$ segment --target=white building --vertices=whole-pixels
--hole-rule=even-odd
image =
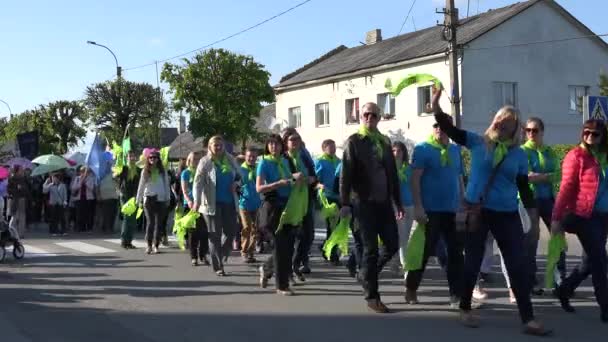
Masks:
[[[598,76],[602,69],[608,71],[608,45],[562,7],[553,0],[530,0],[460,20],[458,39],[463,48],[460,70],[462,103],[462,127],[477,132],[483,131],[498,108],[506,104],[513,104],[520,109],[524,117],[537,116],[543,119],[546,125],[546,141],[551,144],[560,143],[576,143],[579,138],[582,117],[578,103],[581,95],[598,94]],[[448,44],[442,38],[442,27],[433,27],[383,40],[379,30],[368,32],[365,45],[349,48],[341,46],[283,78],[275,88],[277,95],[276,112],[277,120],[284,120],[298,128],[312,153],[319,153],[322,140],[330,138],[340,144],[358,128],[360,106],[367,102],[378,102],[386,115],[378,127],[392,139],[412,142],[427,139],[434,119],[423,111],[430,98],[430,85],[410,86],[394,99],[383,85],[389,77],[394,85],[403,77],[413,73],[429,73],[440,79],[450,95],[449,73],[445,52]],[[445,95],[442,99],[442,106],[448,114],[451,106]]]

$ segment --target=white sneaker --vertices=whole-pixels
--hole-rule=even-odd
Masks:
[[[480,301],[484,300],[488,298],[488,295],[486,291],[478,285],[476,285],[473,291],[473,295],[472,293],[473,298]]]

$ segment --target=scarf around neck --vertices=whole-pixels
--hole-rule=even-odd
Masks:
[[[496,145],[493,154],[493,167],[496,167],[506,156],[509,150],[509,148],[512,144],[512,140],[510,139],[509,139],[501,141],[502,140],[493,140],[493,141]]]
[[[269,155],[264,155],[263,159],[272,163],[276,165],[279,174],[279,178],[282,179],[287,179],[288,177],[288,173],[283,162],[282,161],[280,156],[276,157],[273,155],[267,154]]]
[[[322,160],[324,160],[329,162],[333,165],[334,169],[340,161],[338,157],[329,155],[329,154],[324,153],[317,159]]]
[[[546,171],[547,163],[545,157],[545,152],[548,152],[549,156],[549,158],[553,158],[551,149],[545,145],[539,146],[534,142],[532,140],[528,140],[523,146],[524,149],[534,152],[536,152],[539,160],[539,165],[542,172]]]
[[[247,176],[249,181],[253,181],[256,177],[255,172],[256,172],[255,168],[255,164],[254,166],[250,166],[247,162],[243,162],[241,166],[243,168],[247,170],[248,172],[248,176]]]
[[[442,167],[447,167],[445,166],[451,165],[451,161],[449,157],[449,152],[448,150],[449,144],[445,145],[441,144],[436,138],[433,134],[427,140],[426,142],[431,146],[435,148],[440,150],[440,163]]]
[[[381,160],[384,156],[384,148],[388,143],[387,138],[383,135],[377,130],[370,130],[367,126],[361,125],[358,130],[358,134],[363,137],[369,138],[373,144],[375,148],[376,153],[376,157]]]
[[[212,157],[212,160],[215,166],[219,168],[222,174],[229,173],[231,170],[230,164],[228,163],[228,159],[223,153],[222,156],[218,158],[219,157]]]
[[[401,183],[407,183],[407,172],[409,168],[409,164],[408,163],[404,161],[398,168],[397,172],[398,172],[399,179]]]

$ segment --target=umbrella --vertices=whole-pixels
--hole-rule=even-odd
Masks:
[[[72,153],[67,153],[62,156],[65,157],[65,158],[76,163],[74,166],[78,166],[86,164],[85,163],[87,154],[82,152],[70,152]]]
[[[11,159],[5,164],[10,167],[19,166],[22,168],[27,168],[32,169],[33,167],[32,162],[29,160],[25,158],[20,157],[16,157]]]
[[[50,165],[42,164],[36,167],[35,167],[31,174],[32,178],[33,177],[49,173],[60,170],[65,168],[65,167],[57,165]]]
[[[8,178],[9,174],[9,170],[5,168],[1,167],[0,168],[0,179],[3,179]]]
[[[50,166],[57,167],[57,169],[65,168],[69,168],[70,166],[69,164],[63,157],[51,154],[46,154],[48,155],[43,155],[38,157],[33,160],[32,159],[32,163],[37,163],[35,164]]]

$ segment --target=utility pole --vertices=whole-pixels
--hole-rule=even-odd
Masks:
[[[460,98],[458,55],[460,48],[457,42],[458,10],[454,4],[454,0],[446,0],[446,8],[444,8],[442,12],[437,12],[445,14],[444,15],[443,33],[443,37],[448,43],[448,47],[447,52],[449,65],[451,89],[451,95],[450,99],[451,105],[451,112],[454,119],[454,123],[456,127],[461,127]]]

